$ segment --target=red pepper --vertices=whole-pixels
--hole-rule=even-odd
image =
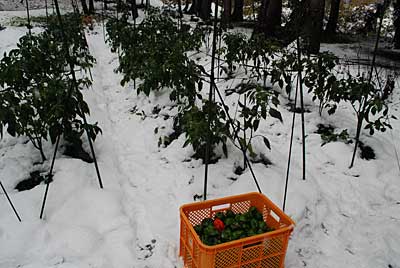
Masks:
[[[214,226],[216,230],[219,230],[217,231],[222,232],[224,230],[225,226],[223,222],[223,221],[218,218],[216,218],[213,223]]]

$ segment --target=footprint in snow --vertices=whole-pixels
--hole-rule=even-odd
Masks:
[[[138,249],[139,247],[140,254],[141,256],[137,259],[144,260],[149,258],[154,254],[153,250],[155,249],[156,240],[152,238],[151,243],[144,245],[146,246],[142,246],[139,244],[137,244]]]

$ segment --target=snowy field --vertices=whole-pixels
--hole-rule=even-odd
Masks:
[[[201,161],[189,158],[192,152],[189,147],[182,148],[185,138],[181,136],[166,148],[158,148],[158,136],[172,131],[172,121],[151,114],[155,104],[170,105],[167,94],[152,95],[148,98],[137,95],[132,86],[120,87],[120,75],[113,73],[119,61],[105,43],[101,24],[96,26],[94,31],[86,32],[91,51],[97,62],[92,71],[94,81],[93,88],[83,92],[91,110],[90,122],[98,122],[104,134],[96,139],[95,146],[105,189],[99,189],[94,166],[59,154],[56,161],[54,181],[50,186],[44,221],[38,218],[45,188],[43,184],[28,191],[18,192],[13,188],[34,169],[49,170],[49,160],[41,166],[32,166],[40,160],[40,155],[25,138],[15,138],[5,135],[0,142],[0,179],[8,191],[22,218],[22,224],[17,221],[4,196],[0,193],[0,268],[22,268],[165,268],[184,267],[178,256],[179,244],[179,206],[193,202],[193,195],[202,194],[204,169]],[[349,106],[340,107],[335,115],[319,117],[317,105],[307,95],[306,104],[311,113],[305,113],[307,137],[307,176],[305,182],[301,178],[301,129],[299,116],[296,125],[293,156],[286,212],[297,223],[289,244],[285,268],[335,268],[348,267],[371,268],[400,268],[400,172],[396,154],[400,149],[400,120],[391,121],[394,129],[385,133],[376,133],[373,137],[364,131],[361,140],[375,150],[376,160],[366,161],[357,157],[354,169],[349,169],[353,145],[334,141],[322,147],[320,135],[314,133],[319,123],[334,125],[339,130],[347,128],[352,137],[355,133],[355,116]],[[271,118],[259,130],[271,140],[272,150],[268,151],[260,140],[255,142],[256,151],[264,154],[273,164],[266,166],[258,163],[253,166],[263,192],[278,205],[282,206],[292,115],[285,105],[288,101],[282,96],[280,110],[283,117],[283,123]],[[209,199],[256,191],[251,175],[248,171],[239,177],[232,172],[235,162],[242,161],[241,153],[230,146],[230,157],[210,166]],[[12,49],[26,30],[21,27],[8,27],[0,33],[0,55]],[[391,112],[400,119],[398,83],[391,99]],[[5,23],[10,16],[24,16],[24,11],[10,13],[4,10],[0,15],[0,23]],[[51,156],[53,148],[50,143],[45,143],[45,153]],[[131,112],[134,107],[148,115],[144,118]],[[161,115],[175,115],[167,108],[160,111]],[[154,135],[157,126],[162,131]]]
[[[26,10],[26,1],[24,0],[23,1],[19,0],[1,0],[0,3],[0,11],[22,11]],[[43,9],[45,8],[46,0],[28,0],[29,7],[32,9]],[[60,7],[65,8],[70,8],[71,4],[71,0],[60,0],[59,3]],[[52,7],[53,0],[47,0],[48,8]]]

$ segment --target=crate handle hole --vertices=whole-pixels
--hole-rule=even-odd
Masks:
[[[278,222],[280,222],[280,218],[275,212],[271,210],[270,212],[270,216],[276,220]]]
[[[231,206],[231,204],[229,203],[225,204],[223,204],[214,206],[212,207],[212,211],[220,211],[229,209]]]
[[[256,246],[260,245],[263,243],[260,241],[258,242],[246,245],[243,246],[243,250],[244,249]]]

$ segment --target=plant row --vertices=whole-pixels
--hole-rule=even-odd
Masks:
[[[116,71],[123,73],[122,84],[138,79],[140,83],[136,92],[148,95],[154,91],[168,91],[171,99],[178,107],[178,114],[174,119],[174,129],[177,135],[184,133],[187,138],[184,146],[191,145],[198,157],[204,158],[206,143],[210,142],[213,150],[220,145],[227,156],[227,140],[246,154],[255,155],[252,144],[253,139],[259,137],[270,150],[271,146],[268,138],[258,133],[260,123],[270,117],[282,120],[281,114],[277,108],[279,104],[278,94],[285,93],[290,98],[300,72],[301,82],[307,87],[309,92],[318,103],[320,115],[325,110],[330,114],[336,113],[339,103],[349,103],[354,110],[356,117],[356,138],[355,155],[362,128],[368,129],[372,135],[375,130],[382,131],[391,128],[386,101],[390,92],[385,91],[369,71],[354,74],[350,71],[338,73],[338,58],[330,53],[321,53],[317,55],[299,58],[296,49],[281,46],[272,40],[268,40],[262,35],[253,34],[250,38],[243,34],[220,31],[219,38],[223,40],[223,45],[218,48],[218,58],[222,63],[218,68],[223,79],[235,85],[221,93],[222,97],[235,95],[237,110],[233,116],[220,96],[216,84],[212,85],[216,91],[213,99],[207,99],[202,91],[204,83],[210,84],[210,75],[202,64],[196,61],[192,55],[205,53],[210,28],[206,25],[198,25],[194,28],[155,9],[150,11],[147,17],[139,24],[131,22],[127,11],[120,19],[110,19],[107,24],[108,41],[113,51],[118,53],[120,64]],[[241,73],[245,73],[245,78],[238,78]]]
[[[86,128],[88,130],[93,141],[101,129],[95,124],[85,124],[83,120],[84,115],[89,113],[89,108],[83,97],[81,90],[89,87],[92,82],[88,74],[95,61],[89,52],[81,22],[80,17],[74,14],[64,15],[65,24],[64,30],[59,27],[56,17],[49,17],[48,23],[44,30],[39,33],[29,33],[20,38],[16,48],[4,54],[0,62],[0,130],[2,137],[4,129],[12,136],[24,136],[28,137],[33,146],[40,151],[42,161],[47,160],[43,148],[43,142],[49,140],[54,144],[59,136],[63,135],[66,140],[72,143],[81,142],[81,136]]]

